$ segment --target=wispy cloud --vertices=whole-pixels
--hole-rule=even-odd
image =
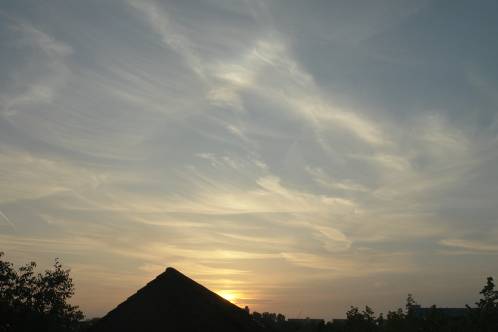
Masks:
[[[496,225],[498,142],[495,92],[497,85],[486,49],[471,45],[449,54],[436,43],[427,44],[427,33],[458,46],[454,36],[420,22],[437,22],[451,14],[425,3],[381,3],[363,10],[338,3],[285,5],[281,2],[207,2],[194,6],[186,2],[142,1],[103,4],[92,1],[68,6],[2,6],[0,27],[2,47],[0,89],[0,203],[1,247],[17,261],[36,258],[49,263],[49,256],[66,256],[84,293],[78,295],[88,311],[102,313],[168,265],[174,265],[216,289],[240,290],[246,299],[266,310],[294,310],[303,299],[284,295],[294,291],[323,296],[308,300],[315,313],[342,314],[349,302],[323,307],[331,279],[338,299],[350,297],[351,282],[369,285],[380,278],[396,282],[412,276],[428,289],[435,287],[422,277],[430,264],[442,266],[440,260],[450,252],[469,253],[488,259],[497,252],[491,236]],[[464,265],[474,263],[462,256],[462,263],[447,262],[449,270],[469,273]],[[391,298],[381,300],[384,305],[398,301],[394,290]],[[367,288],[365,298],[379,298]],[[121,275],[125,286],[115,286]],[[92,12],[78,6],[96,6]]]
[[[0,212],[0,219],[2,219],[4,223],[5,223],[13,229],[15,230],[15,226],[13,222],[1,211]]]
[[[0,100],[2,108],[2,112],[7,116],[15,114],[18,107],[33,105],[40,103],[49,103],[53,101],[55,93],[64,83],[69,71],[65,61],[73,52],[72,48],[64,43],[55,39],[43,31],[36,28],[32,25],[18,19],[2,15],[6,20],[8,29],[19,36],[16,43],[21,47],[25,47],[35,51],[40,50],[43,55],[39,57],[33,58],[33,62],[42,69],[42,73],[36,77],[32,77],[29,72],[29,69],[21,68],[13,74],[17,78],[16,82],[18,86],[15,92],[5,94],[0,92]]]
[[[491,252],[495,253],[498,252],[498,244],[494,243],[490,243],[481,241],[476,241],[461,239],[444,239],[440,241],[440,244],[445,246],[454,248],[467,250],[471,252]]]

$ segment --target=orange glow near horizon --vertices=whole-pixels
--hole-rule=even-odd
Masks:
[[[217,294],[227,300],[235,304],[237,304],[237,300],[241,298],[240,294],[238,292],[231,290],[219,290],[221,291],[217,291]]]

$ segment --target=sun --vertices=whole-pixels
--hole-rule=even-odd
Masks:
[[[217,294],[227,300],[233,303],[237,303],[236,302],[239,297],[239,295],[237,292],[230,290],[220,290],[222,291],[218,291]]]

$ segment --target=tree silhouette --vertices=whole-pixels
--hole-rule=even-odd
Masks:
[[[79,321],[83,319],[83,313],[76,307],[67,302],[75,292],[72,280],[69,275],[70,270],[64,270],[60,262],[56,259],[52,268],[41,273],[35,273],[36,263],[32,262],[20,267],[16,272],[12,263],[2,260],[3,255],[0,251],[0,332],[33,331],[49,331],[53,332],[74,331],[79,328]]]
[[[361,332],[365,331],[366,332],[372,332],[378,330],[377,320],[375,318],[373,310],[369,306],[365,306],[365,308],[361,313],[357,307],[352,306],[346,314],[347,318],[347,324],[346,322],[347,331],[356,332],[356,331]]]
[[[495,286],[494,281],[492,277],[488,277],[486,284],[480,292],[482,298],[476,303],[477,307],[474,311],[474,319],[480,331],[486,332],[490,331],[498,331],[498,291],[495,290]]]

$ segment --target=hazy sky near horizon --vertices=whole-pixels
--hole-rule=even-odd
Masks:
[[[0,3],[0,251],[17,264],[35,259],[44,268],[57,256],[70,268],[78,290],[74,300],[89,316],[102,315],[170,265],[216,291],[235,294],[237,303],[259,311],[282,312],[289,316],[341,317],[350,305],[372,305],[378,312],[403,305],[407,292],[424,305],[457,306],[474,303],[487,275],[498,277],[498,151],[498,4],[494,1],[237,1],[225,0],[183,1],[13,1]]]

